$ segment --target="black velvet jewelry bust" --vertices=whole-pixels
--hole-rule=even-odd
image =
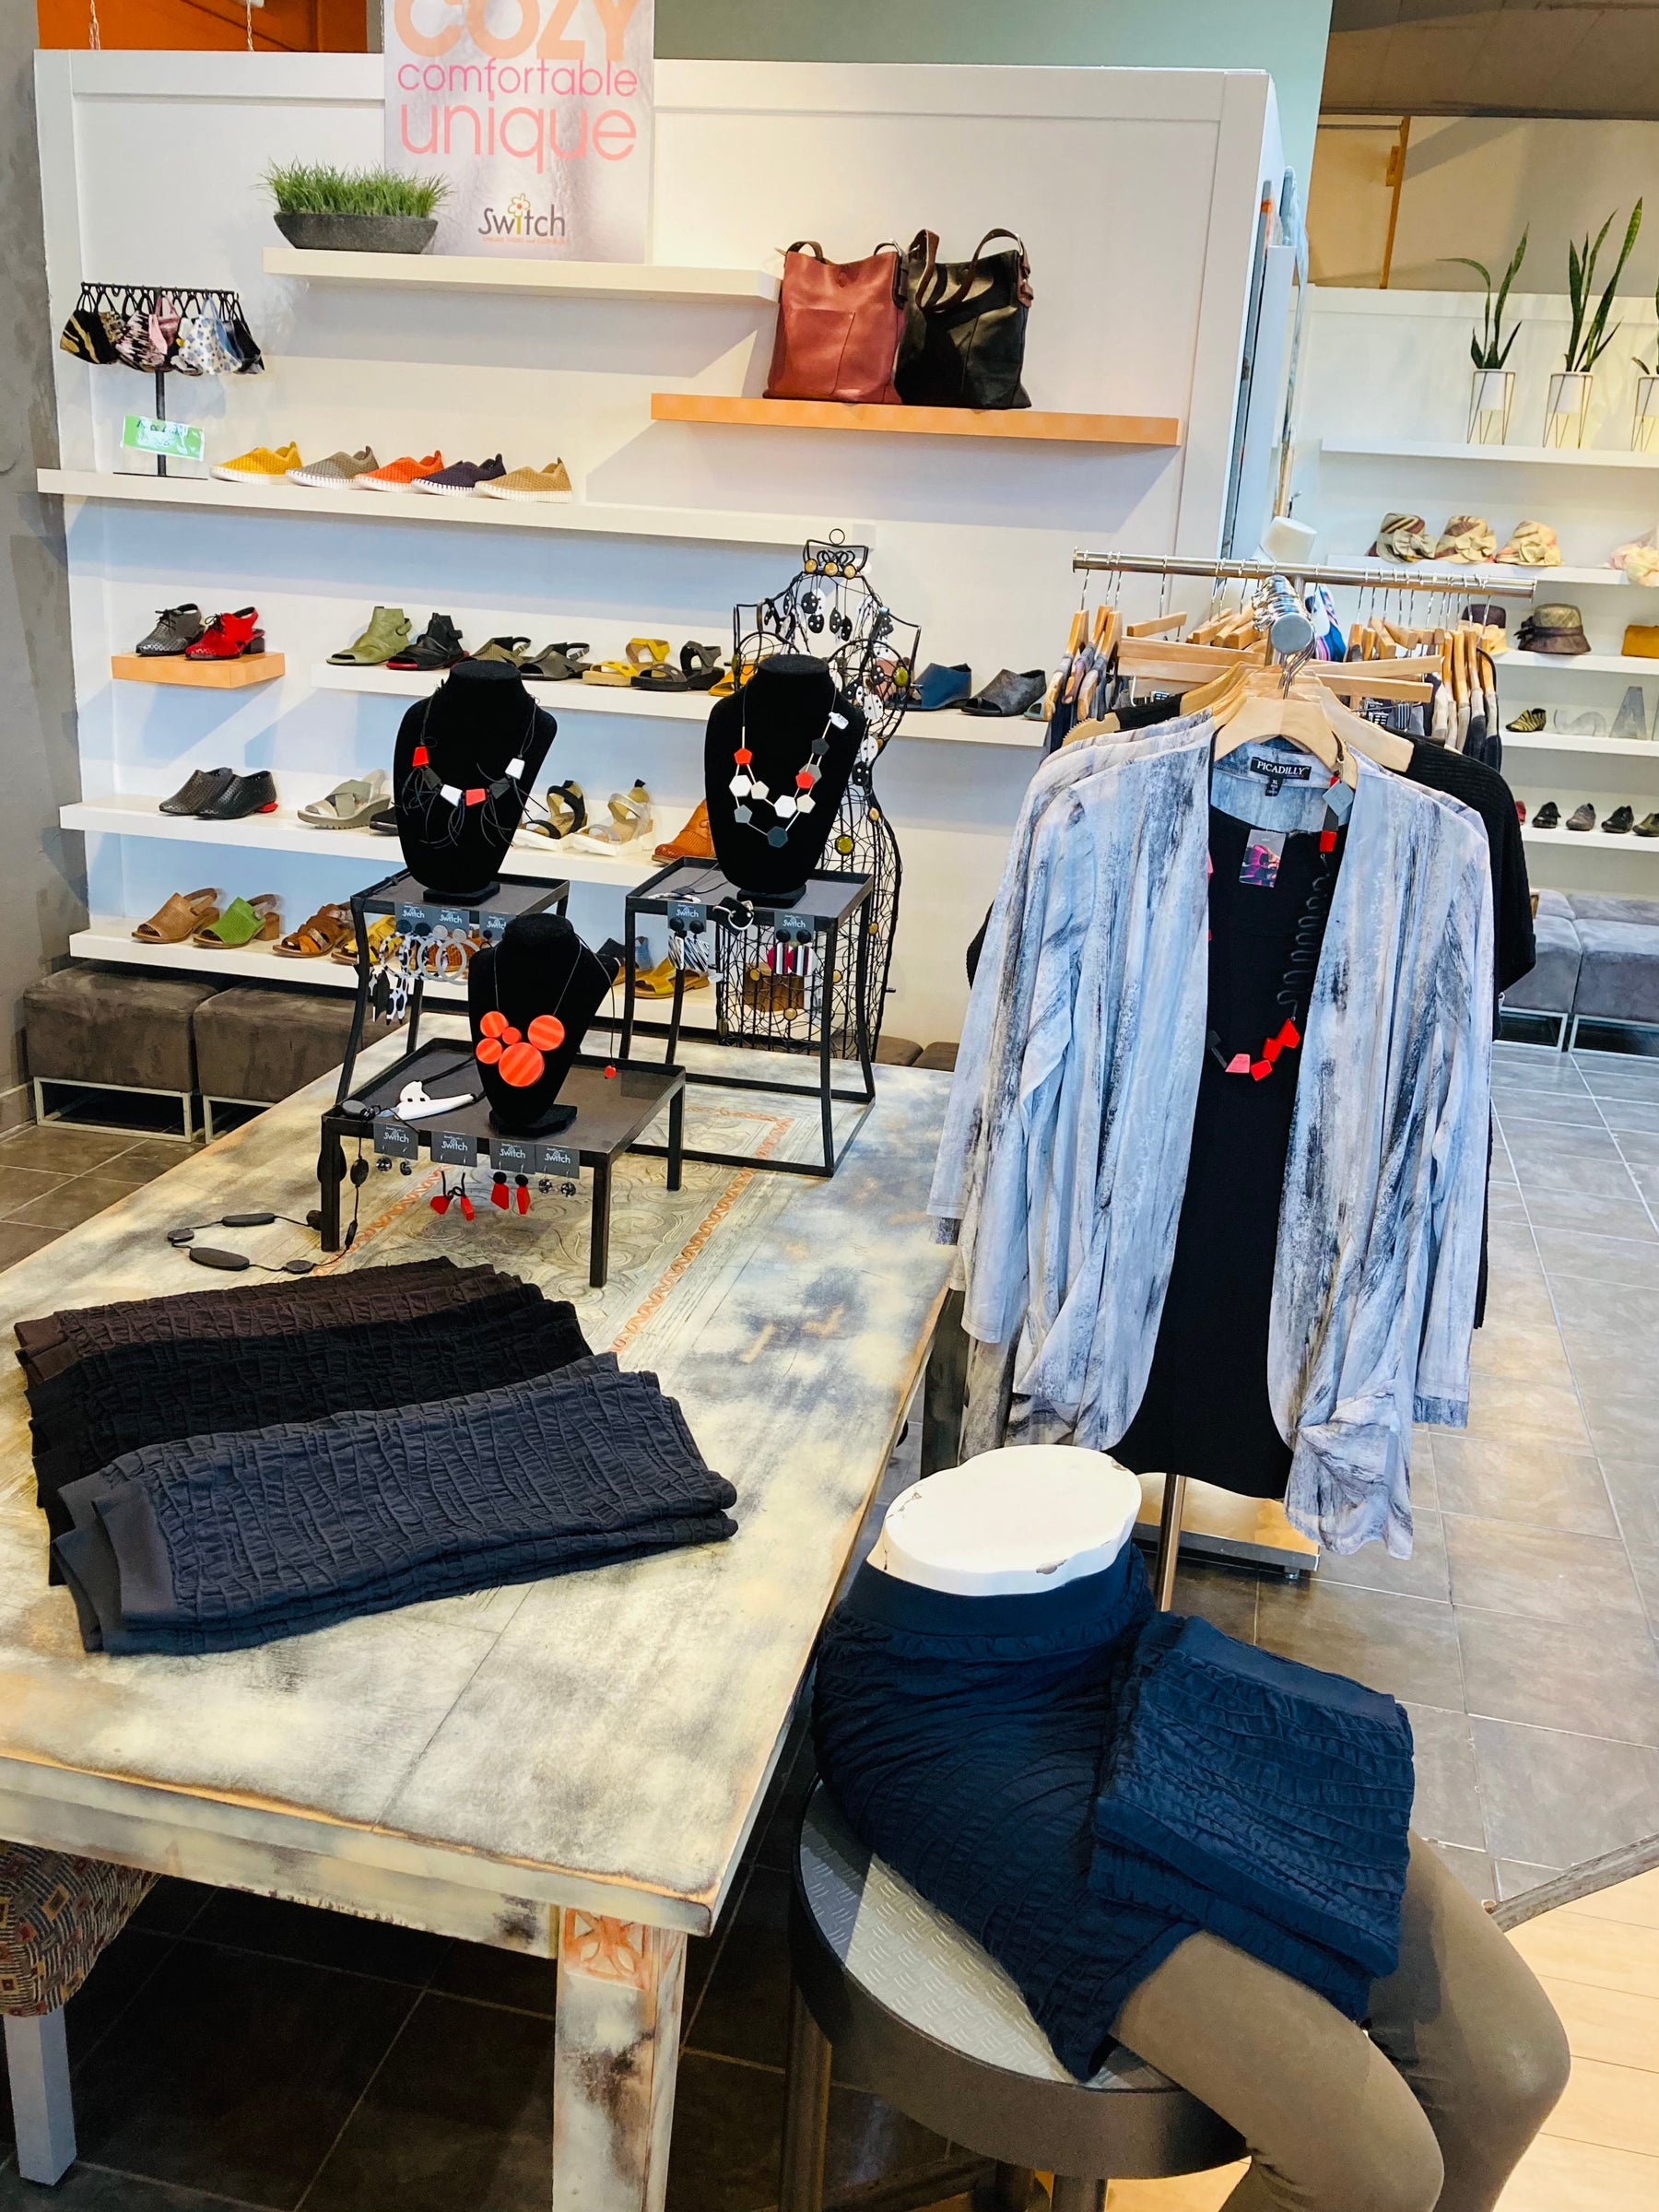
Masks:
[[[611,986],[611,975],[563,916],[539,912],[510,921],[498,945],[485,947],[473,956],[468,973],[468,1008],[477,1078],[490,1106],[492,1124],[507,1135],[555,1134],[573,1122],[576,1109],[558,1104],[559,1092],[579,1053],[582,1042]]]
[[[468,661],[457,665],[429,700],[412,706],[400,724],[394,750],[394,789],[400,842],[408,869],[428,891],[443,900],[475,900],[489,896],[558,727],[553,717],[537,707],[517,673],[504,663]]]
[[[804,894],[806,880],[819,866],[865,732],[865,720],[859,708],[838,696],[832,671],[812,654],[780,654],[762,661],[746,685],[712,706],[705,738],[705,784],[715,856],[722,872],[742,893],[773,906],[790,907]],[[757,777],[771,798],[811,798],[810,811],[780,818],[769,800],[732,790],[733,782]],[[818,779],[806,792],[796,782],[801,771],[817,768]],[[740,748],[753,755],[747,765],[735,760]]]

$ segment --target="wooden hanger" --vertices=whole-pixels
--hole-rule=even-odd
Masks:
[[[1072,618],[1068,636],[1066,651],[1068,657],[1076,655],[1082,648],[1088,637],[1088,616],[1086,608],[1080,606]]]
[[[1350,748],[1363,753],[1375,762],[1397,773],[1408,773],[1415,755],[1411,741],[1352,712],[1322,685],[1321,691],[1331,724]]]
[[[1163,616],[1126,625],[1124,633],[1124,637],[1131,640],[1154,636],[1179,635],[1188,619],[1184,613]]]
[[[1252,677],[1242,700],[1227,718],[1213,749],[1218,760],[1249,744],[1284,738],[1309,751],[1352,788],[1358,784],[1354,756],[1334,726],[1324,692],[1312,697],[1287,693],[1277,671],[1263,671],[1265,681]]]

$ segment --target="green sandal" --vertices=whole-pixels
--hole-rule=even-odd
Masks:
[[[255,942],[277,940],[283,933],[277,896],[265,893],[251,900],[235,898],[218,921],[194,932],[191,942],[199,947],[217,950],[241,949]]]

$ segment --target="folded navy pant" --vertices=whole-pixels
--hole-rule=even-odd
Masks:
[[[172,1438],[249,1430],[338,1412],[465,1395],[548,1371],[588,1354],[571,1305],[547,1300],[531,1285],[511,1283],[494,1295],[455,1308],[417,1315],[394,1329],[375,1320],[229,1343],[203,1338],[137,1345],[93,1354],[69,1372],[29,1389],[38,1497],[55,1535],[65,1533],[70,1524],[58,1500],[64,1488],[125,1453]]]
[[[1272,1726],[1253,1735],[1275,1699],[1293,1706],[1293,1691],[1334,1680],[1279,1661],[1283,1677],[1234,1690],[1244,1719],[1194,1715],[1212,1765],[1225,1737],[1232,1771],[1207,1794],[1205,1765],[1184,1768],[1181,1795],[1161,1792],[1166,1768],[1194,1755],[1159,1738],[1180,1710],[1184,1666],[1170,1671],[1167,1699],[1146,1695],[1149,1665],[1189,1623],[1153,1614],[1139,1555],[1128,1546],[1109,1569],[1039,1595],[978,1599],[935,1593],[865,1567],[827,1628],[817,1665],[813,1728],[820,1771],[860,1840],[979,1942],[1011,1977],[1064,2065],[1086,2080],[1105,2058],[1123,2002],[1189,1935],[1206,1927],[1357,2013],[1371,1984],[1367,1969],[1305,1933],[1321,1906],[1327,1936],[1343,1918],[1341,1883],[1332,1885],[1328,1833],[1313,1834],[1305,1864],[1296,1862],[1294,1818],[1273,1830],[1277,1772]],[[1396,1844],[1403,1865],[1409,1806],[1410,1739],[1406,1730],[1362,1782],[1364,1829],[1374,1833],[1379,1865]],[[1386,1899],[1368,1890],[1352,1917],[1358,1947],[1386,1935]],[[1160,1809],[1182,1834],[1189,1820],[1212,1851],[1161,1856]],[[1234,1880],[1259,1820],[1277,1850],[1251,1886]],[[1139,1733],[1115,1783],[1112,1756],[1125,1713],[1141,1708]],[[1312,1802],[1320,1753],[1312,1748],[1298,1773],[1304,1803]],[[1327,1776],[1337,1797],[1356,1778],[1337,1762]]]
[[[680,1411],[648,1373],[622,1373],[606,1354],[526,1382],[464,1398],[147,1446],[72,1486],[65,1498],[76,1526],[54,1547],[75,1590],[88,1646],[115,1653],[194,1653],[245,1647],[367,1612],[734,1534],[732,1486],[707,1468]]]

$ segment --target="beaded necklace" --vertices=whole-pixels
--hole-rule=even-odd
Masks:
[[[753,772],[753,755],[747,739],[747,713],[748,692],[747,686],[741,695],[739,742],[733,755],[736,771],[728,786],[735,798],[734,819],[743,826],[755,820],[750,799],[770,806],[776,819],[766,832],[768,843],[776,848],[783,847],[796,820],[815,811],[814,789],[821,778],[832,727],[847,725],[833,696],[822,732],[810,744],[807,761],[794,775],[794,791],[774,794]]]

